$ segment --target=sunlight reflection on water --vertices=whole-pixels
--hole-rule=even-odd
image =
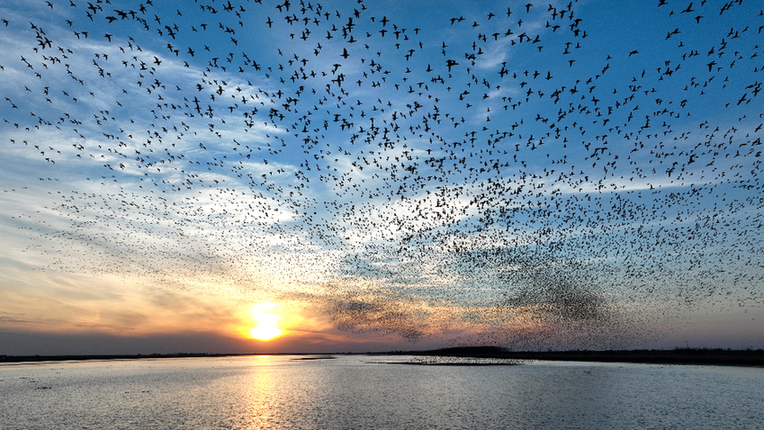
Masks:
[[[286,356],[262,356],[254,357],[113,361],[0,366],[0,429],[120,428],[231,429],[281,428],[743,428],[756,428],[764,403],[764,368],[549,362],[526,362],[521,365],[442,366],[431,358],[374,356],[340,356],[335,359],[299,360]],[[427,364],[415,366],[382,362],[417,361]],[[456,364],[450,358],[444,364]]]

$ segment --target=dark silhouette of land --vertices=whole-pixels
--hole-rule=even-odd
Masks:
[[[161,354],[156,353],[147,355],[139,354],[132,355],[128,354],[102,355],[44,355],[24,356],[0,355],[0,364],[5,363],[39,362],[60,361],[74,361],[97,360],[123,360],[146,359],[177,358],[212,357],[227,357],[232,356],[255,355],[253,354],[235,354],[193,353],[183,353]]]
[[[764,349],[735,350],[725,349],[691,348],[680,348],[669,350],[604,350],[600,351],[586,350],[551,351],[511,351],[504,348],[491,346],[475,346],[473,347],[457,347],[420,351],[396,351],[376,353],[372,355],[404,355],[425,356],[527,360],[571,361],[586,362],[614,362],[664,364],[764,366]],[[207,357],[225,357],[255,355],[262,355],[262,353],[238,354],[175,353],[176,354],[122,355],[46,355],[22,356],[0,355],[0,364],[5,363],[97,360],[118,360]],[[274,354],[267,355],[303,355],[317,357],[336,355],[348,355],[343,353],[327,354],[314,353],[300,354]]]
[[[733,365],[764,366],[764,350],[760,349],[754,350],[750,349],[746,350],[679,348],[671,350],[605,350],[601,351],[583,350],[555,351],[512,351],[499,347],[485,346],[475,347],[457,347],[423,351],[395,352],[391,354],[422,355],[456,357],[493,358],[525,360],[575,361],[592,362],[616,362],[666,364],[719,365]]]

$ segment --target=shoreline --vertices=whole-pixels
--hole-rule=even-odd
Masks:
[[[746,350],[678,348],[671,350],[600,350],[538,351],[511,351],[497,347],[457,347],[417,352],[409,352],[405,354],[463,357],[556,361],[628,363],[655,364],[714,365],[752,366],[764,366],[764,349]]]
[[[239,354],[219,353],[128,354],[98,355],[44,355],[24,356],[0,355],[0,364],[50,362],[99,360],[103,361],[118,360],[183,358],[203,358],[236,357],[259,355],[299,355],[320,358],[339,355],[426,356],[529,360],[588,362],[614,362],[656,364],[764,366],[764,349],[746,350],[680,348],[671,350],[608,350],[530,351],[512,351],[497,347],[458,347],[419,351],[402,351],[355,353],[244,353]]]

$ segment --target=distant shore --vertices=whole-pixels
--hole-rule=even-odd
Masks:
[[[215,353],[181,353],[163,354],[155,353],[153,354],[108,354],[100,355],[96,354],[90,355],[26,355],[22,356],[8,355],[0,355],[0,364],[9,363],[42,362],[58,361],[117,360],[154,359],[179,358],[223,357],[258,355],[258,353],[245,354]]]
[[[284,353],[212,354],[203,353],[143,354],[129,355],[125,354],[113,355],[44,355],[24,356],[0,355],[0,364],[69,361],[102,360],[122,360],[211,357],[228,357],[258,355],[300,355],[316,357],[335,355],[382,355],[397,356],[402,355],[501,359],[592,362],[613,362],[659,364],[710,365],[764,366],[764,350],[741,350],[694,348],[679,348],[671,350],[604,350],[600,351],[586,350],[552,351],[511,351],[500,347],[484,346],[459,347],[420,351],[396,351],[372,353],[338,353],[328,354],[320,353],[288,354]]]
[[[524,360],[568,361],[589,362],[614,362],[660,364],[714,365],[731,365],[764,366],[764,349],[746,350],[678,348],[671,350],[605,350],[601,351],[583,350],[557,351],[510,351],[503,348],[502,347],[461,347],[447,348],[427,351],[405,352],[395,352],[391,354],[446,356],[456,357],[496,358]]]

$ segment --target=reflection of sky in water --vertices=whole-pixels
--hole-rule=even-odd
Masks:
[[[0,426],[13,429],[106,427],[137,428],[309,428],[625,428],[755,428],[764,403],[764,374],[760,368],[551,362],[531,361],[512,366],[420,366],[378,363],[393,358],[384,356],[338,356],[334,359],[295,360],[287,355],[238,358],[119,361],[0,366],[0,388],[4,394],[4,406],[0,411]],[[415,357],[394,357],[408,361]]]

